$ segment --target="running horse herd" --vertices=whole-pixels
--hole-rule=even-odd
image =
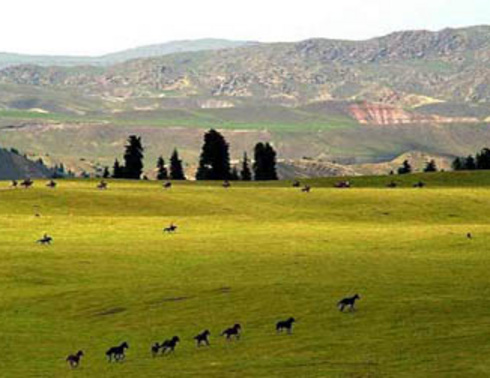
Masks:
[[[161,343],[156,342],[151,346],[150,351],[153,357],[160,355],[167,355],[173,353],[181,340],[178,335],[166,340]],[[114,346],[108,349],[105,354],[108,362],[124,362],[126,350],[130,348],[128,342],[124,342],[117,346]],[[236,340],[240,340],[242,330],[242,326],[238,323],[220,333],[227,341]],[[356,295],[342,299],[337,304],[338,309],[342,312],[347,308],[350,312],[355,311],[355,302],[361,298],[357,293]],[[288,334],[292,334],[293,324],[297,321],[292,317],[285,320],[278,321],[275,326],[275,329],[278,334],[284,332]],[[206,346],[210,346],[210,340],[211,332],[207,329],[193,338],[197,347]],[[85,352],[81,350],[76,353],[69,355],[66,359],[67,363],[73,368],[78,367]],[[11,186],[15,188],[19,186],[26,188],[32,187],[35,183],[30,179],[26,179],[19,183],[13,179]],[[298,181],[294,181],[292,186],[296,188],[301,188],[302,193],[311,193],[311,185],[303,185]],[[53,238],[45,233],[42,238],[36,242],[43,245],[49,245],[53,242]],[[166,233],[175,233],[178,227],[173,222],[162,230]],[[351,188],[351,183],[348,181],[340,181],[333,186],[336,188]],[[96,186],[97,189],[104,190],[108,189],[108,183],[102,179]],[[45,185],[49,188],[55,189],[57,185],[56,181],[51,180]],[[163,184],[163,188],[167,190],[173,187],[171,182],[167,182]],[[423,182],[419,182],[412,186],[420,189],[426,186]],[[225,181],[222,186],[227,189],[231,187],[230,181]],[[389,188],[396,188],[397,184],[393,181],[386,186]],[[472,238],[471,232],[467,234],[468,239]]]
[[[150,348],[151,357],[156,357],[159,355],[168,355],[174,352],[177,345],[181,340],[178,335],[161,343],[155,342]],[[124,362],[126,349],[129,349],[129,344],[125,341],[118,346],[110,347],[105,354],[108,362]],[[219,334],[229,342],[235,339],[236,341],[240,340],[242,330],[242,326],[238,323],[226,329]],[[279,334],[285,332],[290,335],[292,334],[293,324],[297,321],[292,316],[286,320],[278,321],[275,326],[276,333]],[[356,295],[343,299],[336,304],[342,313],[346,307],[351,311],[355,311],[355,302],[361,298],[357,293]],[[212,334],[207,329],[193,337],[197,348],[202,346],[207,347],[211,345],[209,339]],[[72,368],[78,367],[84,352],[81,350],[74,354],[69,355],[66,360]]]

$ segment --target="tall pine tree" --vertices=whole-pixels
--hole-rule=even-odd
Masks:
[[[254,162],[253,167],[255,180],[260,181],[264,181],[277,180],[278,178],[276,170],[276,153],[273,147],[268,143],[265,144],[260,142],[256,144],[254,151]]]
[[[244,152],[242,164],[241,173],[240,171],[241,180],[246,181],[251,181],[252,179],[252,173],[249,164],[248,157],[246,152]]]
[[[124,178],[130,179],[134,179],[139,180],[142,174],[143,170],[143,160],[144,156],[143,153],[144,149],[141,142],[141,138],[134,135],[130,135],[128,139],[124,156],[125,163],[124,170]]]
[[[157,161],[157,179],[160,180],[167,180],[168,178],[168,173],[167,169],[165,165],[165,162],[162,156],[160,156]]]
[[[124,170],[124,169],[120,164],[117,158],[115,161],[113,167],[113,173],[112,177],[116,179],[123,178]]]
[[[185,174],[184,173],[182,161],[179,157],[179,155],[177,149],[174,149],[170,159],[170,178],[173,180],[186,180]]]
[[[211,129],[205,134],[198,169],[196,175],[196,180],[226,180],[230,179],[230,167],[229,146],[224,137],[220,133],[213,129]]]

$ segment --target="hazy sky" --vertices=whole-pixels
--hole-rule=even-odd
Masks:
[[[28,53],[97,55],[137,46],[182,39],[215,38],[268,41],[293,41],[315,37],[352,39],[364,39],[406,29],[424,29],[437,30],[442,28],[480,24],[490,24],[490,0],[234,0],[2,0],[0,24],[0,51]]]

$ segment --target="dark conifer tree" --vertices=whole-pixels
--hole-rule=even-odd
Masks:
[[[180,160],[179,155],[177,149],[175,149],[172,154],[170,160],[170,179],[175,180],[186,180],[185,174],[183,168],[182,160]]]
[[[252,179],[252,174],[249,163],[248,157],[246,151],[243,156],[242,166],[240,174],[241,178],[241,180],[246,181],[251,181]]]
[[[204,136],[204,141],[200,158],[199,165],[196,175],[196,180],[226,180],[230,179],[230,167],[229,146],[224,137],[220,133],[213,129],[210,129]]]
[[[452,163],[452,169],[455,171],[459,171],[464,169],[464,161],[459,157],[457,157]]]
[[[162,156],[160,156],[157,161],[157,179],[160,180],[167,180],[168,178],[168,173],[167,169],[165,165],[165,162]]]
[[[476,165],[477,169],[482,170],[490,170],[490,149],[486,148],[483,148],[480,153],[476,155]]]
[[[117,158],[115,161],[113,167],[113,173],[112,177],[116,179],[123,178],[123,175],[124,167],[121,166]]]
[[[134,135],[130,135],[128,139],[124,156],[125,165],[124,168],[124,178],[130,179],[134,179],[139,180],[142,174],[143,170],[143,160],[144,156],[143,153],[144,149],[141,142],[141,138]]]
[[[471,155],[470,155],[465,159],[464,168],[466,170],[476,170],[477,168],[475,158]]]
[[[398,168],[398,174],[402,175],[403,174],[409,174],[412,172],[412,168],[408,160],[405,160],[400,168]]]
[[[276,169],[276,153],[272,146],[268,143],[257,143],[254,150],[254,162],[253,167],[255,180],[259,181],[276,180],[278,179]]]
[[[435,161],[433,160],[429,160],[431,161],[427,162],[425,168],[424,167],[424,172],[437,172],[437,166]]]

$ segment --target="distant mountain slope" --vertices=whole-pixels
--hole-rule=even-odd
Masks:
[[[72,56],[29,55],[10,53],[0,53],[0,68],[19,65],[59,66],[82,66],[86,65],[105,66],[124,62],[128,60],[135,59],[162,56],[175,53],[223,49],[255,44],[255,42],[237,41],[218,39],[200,39],[202,40],[182,41],[174,41],[166,43],[144,46],[104,55],[96,57]]]
[[[285,43],[246,45],[239,48],[179,53],[152,58],[131,60],[99,70],[85,67],[63,68],[28,66],[9,67],[0,71],[0,83],[64,89],[115,103],[123,103],[136,99],[152,100],[151,106],[158,106],[173,99],[180,99],[186,108],[185,99],[227,99],[234,106],[257,104],[277,104],[296,106],[322,100],[363,100],[413,107],[440,102],[490,102],[490,25],[462,29],[446,29],[440,32],[414,31],[396,33],[383,37],[359,42],[315,39],[294,43]],[[133,51],[123,54],[137,54]]]
[[[0,180],[8,180],[30,178],[43,178],[50,177],[52,173],[47,167],[39,163],[34,162],[19,154],[0,148]]]

